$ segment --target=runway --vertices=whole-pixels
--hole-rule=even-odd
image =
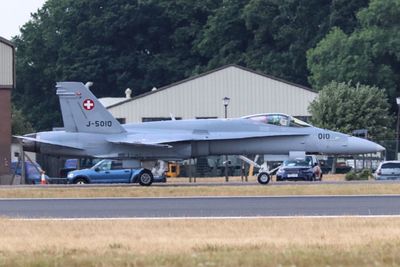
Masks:
[[[290,196],[268,197],[263,196],[257,197],[191,197],[169,198],[121,198],[63,199],[0,199],[0,217],[23,218],[179,218],[192,217],[201,218],[216,217],[220,218],[227,217],[248,217],[289,216],[319,216],[400,215],[400,195],[378,195],[376,196]]]

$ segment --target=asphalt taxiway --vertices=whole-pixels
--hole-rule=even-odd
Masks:
[[[200,218],[215,217],[221,218],[226,217],[305,216],[339,216],[400,215],[400,195],[368,195],[364,196],[281,196],[267,197],[263,196],[255,197],[204,197],[150,198],[93,198],[71,199],[0,199],[0,217],[23,218],[175,218],[196,217]]]

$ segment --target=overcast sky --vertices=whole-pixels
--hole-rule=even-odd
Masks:
[[[42,7],[46,0],[0,0],[0,9],[1,13],[0,18],[0,36],[7,39],[11,39],[11,37],[20,34],[19,30],[21,26],[30,20],[30,14],[35,13],[38,9]]]

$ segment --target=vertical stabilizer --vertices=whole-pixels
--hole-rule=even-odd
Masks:
[[[65,130],[69,132],[105,133],[121,133],[126,131],[120,124],[102,104],[98,100],[82,82],[58,82],[56,86],[57,90],[57,94],[59,97],[64,126]]]

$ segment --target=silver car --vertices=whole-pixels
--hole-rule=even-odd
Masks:
[[[380,163],[374,175],[376,180],[385,180],[400,179],[400,161],[385,161],[381,163]]]

